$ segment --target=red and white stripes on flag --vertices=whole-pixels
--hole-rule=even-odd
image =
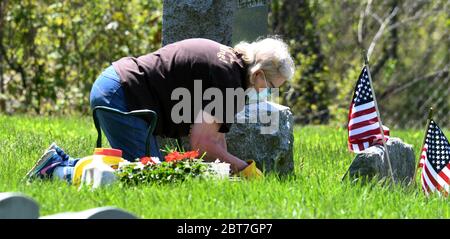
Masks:
[[[425,144],[422,149],[422,151],[419,162],[419,166],[418,167],[420,168],[424,166],[426,157],[427,147],[428,147],[427,144]]]
[[[422,187],[426,195],[428,195],[432,192],[443,193],[446,197],[449,193],[450,173],[450,145],[446,137],[434,121],[431,121],[427,133],[425,144],[422,150],[421,158],[419,162],[419,167],[422,167],[422,172],[421,177]]]
[[[422,172],[421,176],[422,188],[426,195],[432,192],[436,192],[440,195],[442,191],[446,197],[449,191],[449,185],[450,171],[449,164],[443,167],[444,168],[437,173],[433,167],[428,159],[427,161],[426,151],[421,151],[426,153],[424,153],[425,157],[420,167],[422,167]]]
[[[356,86],[349,112],[348,119],[348,142],[349,150],[358,153],[369,147],[376,145],[383,145],[382,136],[374,99],[370,84],[369,76],[366,67],[364,67],[358,80]],[[384,135],[387,141],[389,137],[389,130],[387,127],[383,126]]]

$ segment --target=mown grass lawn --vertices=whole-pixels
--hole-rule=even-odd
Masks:
[[[56,142],[72,156],[85,156],[91,154],[95,143],[96,133],[90,117],[70,117],[62,118],[17,116],[13,117],[0,115],[0,192],[13,191],[23,192],[38,201],[41,207],[41,216],[67,211],[78,211],[101,206],[117,206],[145,218],[450,218],[450,204],[447,199],[436,197],[426,198],[418,186],[406,188],[396,187],[383,187],[375,183],[361,185],[341,181],[342,176],[350,165],[353,155],[346,150],[346,129],[325,126],[315,127],[296,127],[295,132],[294,158],[295,162],[295,175],[282,181],[271,175],[260,181],[243,181],[239,182],[219,181],[191,181],[174,185],[142,185],[138,187],[123,187],[116,185],[94,191],[84,190],[79,191],[74,187],[61,182],[38,182],[27,185],[19,181],[52,141]],[[423,135],[422,131],[397,131],[392,129],[392,134],[413,145],[417,156]]]

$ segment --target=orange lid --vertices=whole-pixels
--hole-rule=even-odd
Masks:
[[[95,148],[94,153],[94,155],[114,156],[115,157],[122,157],[122,150],[110,148]]]

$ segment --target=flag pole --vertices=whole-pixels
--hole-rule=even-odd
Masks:
[[[421,158],[423,147],[424,147],[428,132],[429,127],[433,116],[433,109],[434,108],[430,107],[428,115],[427,122],[425,130],[425,132],[422,145],[421,150],[419,154],[419,163],[416,163],[416,167],[413,179],[414,183],[415,186],[416,184],[416,179],[417,173],[419,169],[419,165]]]
[[[377,102],[374,89],[370,71],[369,66],[369,62],[367,56],[366,51],[364,48],[363,53],[363,54],[365,65],[366,66],[370,84],[375,106],[376,111],[381,133],[383,145],[385,149],[386,155],[386,157],[388,161],[389,170],[391,177],[392,181],[395,183],[391,162],[389,155],[388,149],[386,143],[383,126],[380,115],[380,113]]]

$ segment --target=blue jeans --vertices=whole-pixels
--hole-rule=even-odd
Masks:
[[[146,135],[149,124],[144,120],[140,118],[132,116],[124,116],[98,110],[97,115],[102,130],[106,136],[112,148],[121,149],[123,152],[123,158],[132,161],[137,158],[145,157],[145,149]],[[90,105],[92,110],[97,106],[105,106],[126,112],[129,110],[126,104],[124,92],[120,80],[119,76],[112,66],[108,66],[100,75],[93,84],[90,96]],[[155,136],[150,136],[150,155],[154,157],[159,157],[162,162],[163,158],[157,141]]]

